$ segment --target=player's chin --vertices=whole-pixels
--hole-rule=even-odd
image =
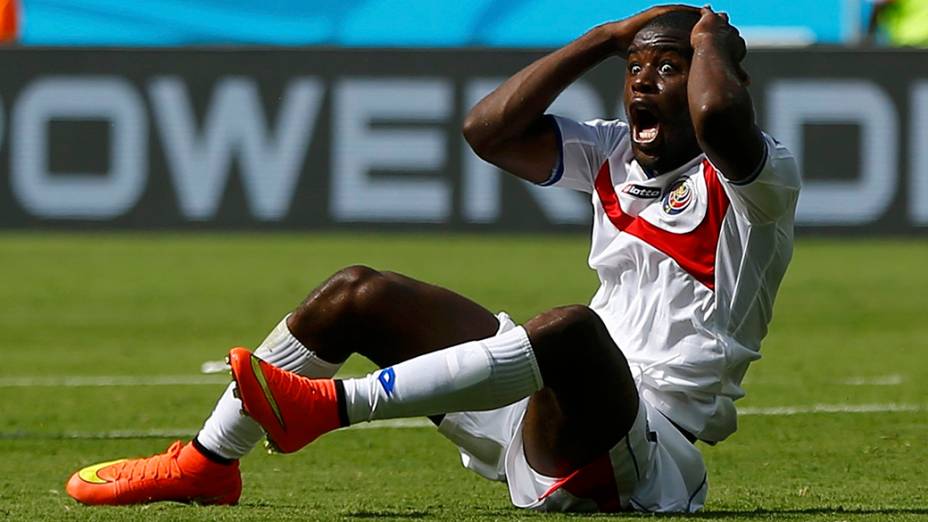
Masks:
[[[655,170],[661,163],[662,156],[660,148],[646,147],[633,142],[632,145],[632,152],[638,164],[647,169]]]

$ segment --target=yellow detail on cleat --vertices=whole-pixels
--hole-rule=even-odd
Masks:
[[[254,375],[279,424],[281,428],[286,429],[283,418],[275,399],[274,398],[264,375],[260,367],[260,359],[253,355],[250,356],[251,367]]]
[[[231,364],[231,360],[230,356],[226,355],[224,358],[224,361],[226,365],[230,365]]]
[[[97,473],[100,469],[122,462],[128,459],[120,459],[118,460],[104,462],[81,469],[78,474],[81,479],[86,482],[96,484],[105,484],[107,481],[99,477]]]

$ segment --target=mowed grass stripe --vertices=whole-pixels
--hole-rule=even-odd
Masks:
[[[198,432],[198,428],[166,428],[164,429],[133,430],[41,432],[20,431],[0,432],[0,440],[90,440],[164,438],[191,438]],[[756,408],[747,407],[738,412],[742,416],[788,416],[814,414],[852,414],[875,413],[917,413],[928,411],[928,406],[915,404],[902,404],[890,403],[886,404],[818,404],[806,406],[787,406]],[[359,430],[378,430],[436,428],[428,419],[418,418],[385,420],[353,425],[346,429]]]

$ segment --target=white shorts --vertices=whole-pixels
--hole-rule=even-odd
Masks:
[[[516,507],[547,511],[598,511],[695,512],[704,505],[708,488],[706,469],[700,451],[657,410],[642,398],[637,416],[628,434],[607,453],[566,477],[550,477],[539,474],[530,467],[525,458],[522,439],[523,418],[529,399],[525,399],[497,410],[446,414],[438,431],[458,446],[464,466],[486,478],[507,483],[512,502]],[[500,322],[500,333],[516,326],[507,315],[502,313],[497,316]]]

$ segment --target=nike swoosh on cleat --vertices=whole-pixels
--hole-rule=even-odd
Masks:
[[[260,359],[251,354],[250,359],[252,370],[261,388],[263,393],[269,404],[282,429],[287,429],[278,406],[271,392],[264,375],[260,367]]]
[[[127,459],[120,459],[118,460],[110,461],[97,464],[81,469],[78,474],[81,479],[86,482],[96,484],[104,484],[108,482],[107,480],[103,479],[98,476],[98,471],[103,468],[125,461]]]

